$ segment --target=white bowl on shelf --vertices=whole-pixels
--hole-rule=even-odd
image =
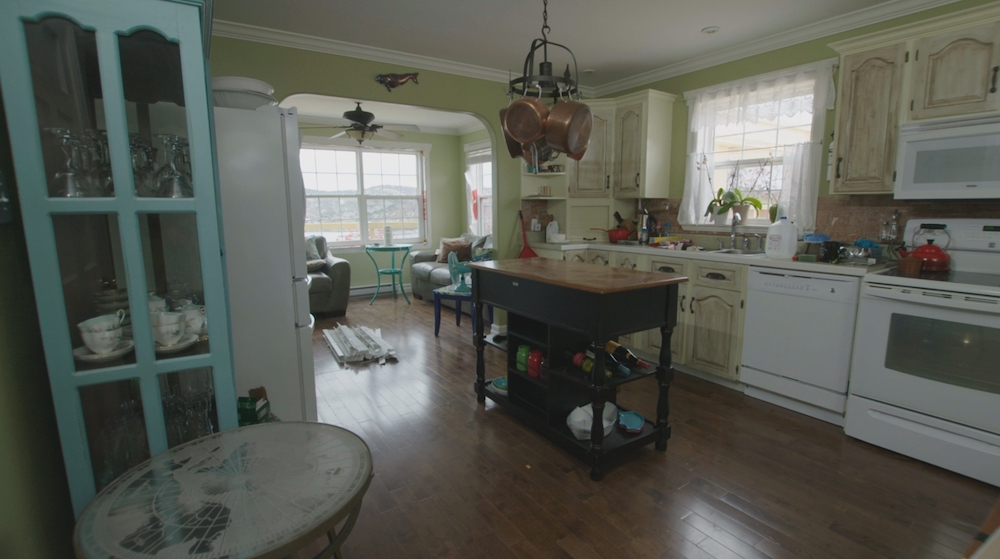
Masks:
[[[216,77],[212,79],[212,86],[213,90],[247,91],[259,93],[265,95],[271,95],[274,91],[273,87],[268,83],[248,77]]]
[[[216,107],[220,107],[253,110],[266,106],[273,106],[277,105],[277,100],[270,95],[251,91],[245,91],[213,89],[213,98]]]
[[[583,440],[589,439],[591,435],[591,428],[593,420],[593,412],[591,403],[584,406],[575,408],[567,417],[567,425],[576,439]],[[609,435],[613,429],[618,419],[618,411],[615,405],[610,402],[606,402],[602,415],[605,436]]]

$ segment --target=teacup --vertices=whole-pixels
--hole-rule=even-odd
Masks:
[[[150,312],[161,312],[166,311],[166,300],[162,297],[155,295],[149,295],[148,300],[148,307]]]
[[[183,313],[174,311],[168,312],[164,311],[150,312],[150,322],[152,326],[171,325],[171,324],[175,325],[184,322],[185,316]]]
[[[116,348],[120,342],[122,337],[122,328],[118,327],[113,329],[104,331],[94,332],[85,331],[80,333],[84,344],[92,353],[99,354],[105,354],[110,352]]]
[[[119,328],[126,315],[124,309],[120,309],[114,314],[109,314],[97,316],[78,323],[78,327],[82,333],[92,332],[94,333],[107,331]]]
[[[152,326],[152,334],[155,342],[162,346],[166,346],[173,345],[179,342],[184,335],[185,331],[185,322],[179,322],[179,323],[159,325]]]
[[[186,324],[185,331],[189,333],[200,334],[205,324],[205,311],[204,307],[200,305],[189,304],[182,307],[181,311],[184,315]]]

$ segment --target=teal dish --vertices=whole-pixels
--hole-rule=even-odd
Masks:
[[[623,429],[626,433],[636,434],[641,432],[645,421],[644,417],[639,413],[632,411],[623,411],[619,413],[619,428]]]
[[[508,384],[508,380],[506,376],[502,376],[504,377],[499,377],[492,380],[491,384],[494,390],[499,394],[503,396],[507,395]]]

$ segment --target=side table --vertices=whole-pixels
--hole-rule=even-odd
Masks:
[[[377,282],[376,291],[371,300],[369,305],[373,304],[379,293],[381,285],[381,278],[384,274],[390,276],[392,284],[393,298],[397,298],[396,278],[399,277],[399,290],[403,295],[407,303],[411,304],[403,288],[402,277],[402,271],[407,257],[412,247],[411,243],[403,245],[393,245],[381,246],[369,245],[365,247],[366,253],[373,263],[377,272]],[[380,253],[388,251],[391,255],[391,263],[389,268],[380,268],[372,253]],[[404,252],[398,267],[396,265],[396,252]]]
[[[160,559],[285,558],[313,544],[325,535],[330,541],[316,558],[339,557],[339,548],[354,525],[373,474],[371,454],[365,443],[354,433],[332,425],[306,422],[279,422],[242,427],[199,438],[155,456],[117,478],[91,501],[80,516],[73,536],[77,559],[107,559],[111,558]]]

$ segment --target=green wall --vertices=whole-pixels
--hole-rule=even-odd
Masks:
[[[688,117],[688,109],[683,97],[684,92],[760,74],[836,57],[837,53],[829,47],[830,43],[870,33],[993,2],[995,0],[965,0],[949,5],[791,46],[652,83],[613,94],[607,97],[616,97],[644,89],[655,89],[675,94],[679,97],[674,106],[671,146],[670,198],[682,198],[685,178]],[[825,171],[827,147],[834,129],[834,111],[829,111],[826,120],[820,190],[820,196],[829,195],[829,186]]]
[[[410,132],[400,132],[403,136],[398,142],[431,144],[428,168],[428,208],[431,224],[429,233],[430,247],[435,250],[441,237],[454,237],[467,230],[467,218],[464,211],[465,194],[464,171],[464,156],[459,135],[453,135]],[[351,262],[351,287],[375,286],[376,281],[375,267],[362,249],[334,249],[332,253]],[[312,128],[303,130],[304,135],[324,137],[341,131],[337,129]],[[390,255],[375,255],[381,267],[388,267]],[[403,283],[409,283],[409,266],[404,266]],[[488,138],[486,129],[480,132]],[[422,250],[417,246],[413,250]],[[388,278],[383,278],[384,284]]]
[[[39,559],[72,557],[70,538],[74,521],[61,453],[30,272],[20,211],[15,211],[15,221],[0,225],[0,557],[7,559]],[[10,145],[3,108],[0,100],[0,169],[10,192],[15,188]],[[12,200],[16,205],[16,193],[11,192]]]
[[[495,145],[499,132],[499,110],[508,104],[502,86],[496,82],[334,55],[226,38],[215,37],[212,42],[211,61],[213,76],[246,76],[262,80],[275,87],[275,98],[282,99],[295,93],[308,93],[415,106],[473,114],[483,120]],[[499,216],[494,243],[503,255],[515,255],[519,249],[514,217],[520,206],[519,170],[517,161],[506,157],[497,157],[498,194],[496,203]],[[409,83],[390,92],[373,80],[377,74],[391,72],[400,73],[418,71],[420,75],[420,84]],[[452,227],[432,213],[435,238],[452,234]],[[455,228],[457,234],[464,230],[464,216],[462,228]],[[463,202],[456,197],[457,208]],[[358,267],[352,264],[352,276]],[[454,210],[444,209],[442,215]]]

